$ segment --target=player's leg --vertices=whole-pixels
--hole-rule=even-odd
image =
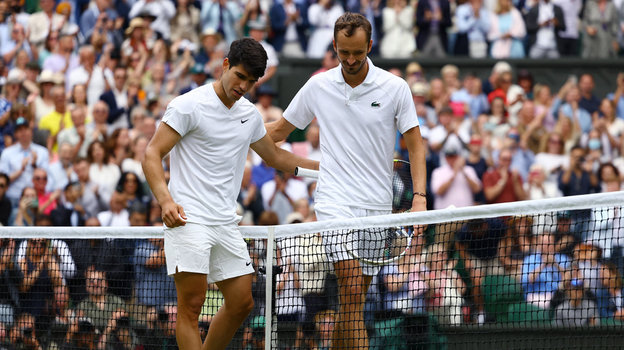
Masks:
[[[363,314],[366,293],[373,276],[367,276],[362,274],[362,270],[357,260],[342,260],[334,263],[335,272],[338,280],[339,294],[339,310],[332,341],[332,349],[368,349],[368,339]]]
[[[178,306],[177,309],[176,334],[179,350],[196,350],[200,349],[202,345],[198,327],[198,320],[206,295],[207,285],[206,274],[183,272],[179,272],[174,275],[174,280],[176,285]]]
[[[251,291],[252,275],[249,274],[217,282],[216,283],[224,298],[224,303],[219,309],[217,313],[212,320],[209,328],[208,333],[203,345],[203,350],[225,349],[240,326],[251,311],[254,304]]]

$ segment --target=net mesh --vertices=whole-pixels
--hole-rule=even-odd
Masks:
[[[503,348],[567,348],[588,349],[621,348],[624,314],[622,291],[623,258],[622,193],[462,209],[269,227],[241,227],[256,271],[253,277],[253,310],[230,344],[231,349],[311,349],[348,348],[391,349]],[[0,348],[28,348],[37,343],[42,349],[83,348],[88,342],[105,349],[177,349],[175,338],[176,296],[173,280],[166,275],[161,228],[113,228],[81,229],[34,227],[29,228],[0,228],[2,240],[0,251]],[[347,237],[351,231],[388,232],[399,226],[413,231],[414,225],[425,230],[416,230],[405,254],[399,259],[379,266],[335,259],[338,244],[327,237]],[[213,318],[224,299],[215,285],[209,285],[199,323],[200,333],[204,338]],[[369,278],[348,278],[361,269]]]

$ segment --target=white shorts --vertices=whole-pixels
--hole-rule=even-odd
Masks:
[[[168,275],[172,275],[178,272],[188,272],[206,274],[208,283],[213,283],[255,272],[252,263],[246,244],[236,224],[231,224],[219,226],[211,226],[189,222],[184,226],[173,228],[165,228],[165,251]]]
[[[343,218],[349,218],[364,217],[390,214],[392,210],[376,210],[325,203],[317,203],[314,207],[317,216],[317,220],[320,221]],[[344,239],[347,235],[342,231],[326,231],[322,233],[324,247],[327,255],[330,262],[334,263],[346,260],[354,260],[353,256],[346,251]],[[371,276],[377,275],[382,267],[369,264],[359,261],[364,275]],[[376,258],[367,253],[357,252],[361,256],[367,256]],[[372,247],[366,247],[367,251]]]

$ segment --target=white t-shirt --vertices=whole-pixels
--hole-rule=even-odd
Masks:
[[[206,84],[172,100],[165,112],[162,121],[174,129],[183,138],[172,148],[171,157],[169,189],[174,200],[183,207],[189,222],[211,225],[233,223],[239,220],[236,214],[236,199],[240,189],[246,158],[250,144],[260,140],[266,133],[262,118],[254,106],[246,98],[241,98],[229,109],[224,105],[215,92],[212,84]]]
[[[316,117],[320,128],[320,148],[321,152],[320,171],[315,199],[316,203],[330,203],[377,210],[390,210],[392,197],[392,178],[393,154],[397,130],[404,133],[419,124],[409,87],[404,80],[376,67],[368,58],[369,71],[363,83],[352,89],[344,80],[340,66],[314,76],[301,88],[284,113],[285,119],[302,130]]]

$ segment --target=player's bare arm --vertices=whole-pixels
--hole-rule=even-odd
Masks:
[[[403,134],[409,154],[410,168],[412,179],[414,197],[413,199],[411,211],[426,211],[426,197],[416,194],[419,193],[426,194],[426,152],[424,143],[420,133],[420,127],[413,127]]]
[[[270,123],[266,123],[265,126],[267,130],[267,134],[271,137],[274,142],[284,141],[288,136],[295,128],[295,126],[289,122],[283,117],[278,120]]]
[[[295,155],[276,146],[273,139],[272,139],[268,132],[265,136],[255,143],[251,144],[251,147],[269,166],[287,173],[294,173],[296,166],[317,170],[319,169],[319,162],[303,158]],[[286,123],[293,125],[287,122]]]
[[[164,169],[162,165],[162,160],[171,150],[174,146],[181,138],[175,130],[165,123],[161,123],[156,133],[148,145],[145,153],[145,157],[142,163],[143,170],[147,181],[162,209],[162,216],[163,222],[166,226],[171,228],[184,225],[186,224],[186,216],[182,207],[174,202],[166,183]]]

